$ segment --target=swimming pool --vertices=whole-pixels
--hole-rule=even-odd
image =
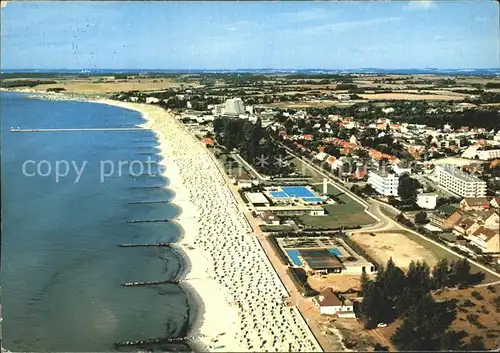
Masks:
[[[329,253],[335,256],[340,257],[342,256],[342,254],[339,249],[335,248],[331,248],[327,250],[329,251]]]
[[[316,197],[316,195],[314,194],[305,187],[303,186],[283,186],[282,189],[285,193],[292,197],[303,198],[312,197]]]
[[[289,257],[292,261],[295,266],[301,266],[303,265],[300,259],[299,258],[300,252],[297,250],[286,250],[286,252]]]
[[[273,191],[275,192],[271,192],[271,195],[275,198],[288,198],[289,196],[288,194],[282,191]]]

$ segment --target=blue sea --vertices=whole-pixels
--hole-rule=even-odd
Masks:
[[[148,158],[159,161],[157,142],[152,131],[18,132],[8,132],[12,127],[24,129],[68,128],[132,127],[144,122],[139,113],[107,105],[72,101],[51,101],[29,98],[19,93],[1,92],[0,97],[2,124],[1,146],[2,220],[2,275],[3,347],[12,351],[77,352],[131,350],[136,348],[116,348],[114,342],[185,336],[196,317],[196,307],[183,288],[173,283],[141,287],[123,287],[123,282],[175,280],[183,276],[186,269],[186,260],[181,252],[175,248],[146,247],[124,248],[118,245],[126,243],[140,244],[178,241],[183,231],[175,222],[153,223],[126,223],[131,220],[169,219],[178,217],[183,211],[173,203],[133,204],[138,201],[170,201],[176,194],[168,188],[143,188],[150,186],[168,186],[168,179],[154,175],[139,175],[140,166],[147,166]],[[153,350],[188,350],[187,345],[173,344],[146,348]],[[56,167],[61,177],[56,177]],[[127,167],[134,161],[134,168]]]

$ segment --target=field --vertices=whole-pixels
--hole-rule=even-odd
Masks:
[[[351,289],[360,290],[360,276],[351,275],[333,274],[326,275],[318,275],[308,276],[308,283],[311,288],[318,292],[320,292],[327,288],[331,288],[335,291],[345,292]]]
[[[323,205],[323,207],[329,213],[324,216],[310,216],[308,215],[300,216],[300,220],[308,227],[317,228],[337,228],[342,226],[347,228],[362,225],[374,224],[376,221],[364,211],[366,209],[350,197],[346,195],[334,186],[330,184],[328,186],[328,194],[334,196],[343,202],[343,204]],[[312,186],[315,190],[320,191],[322,190],[322,183],[318,184],[313,184]]]
[[[67,92],[76,93],[115,93],[125,91],[131,91],[135,90],[140,91],[157,91],[177,87],[181,87],[181,83],[171,79],[166,78],[162,79],[142,78],[137,78],[125,80],[101,80],[94,78],[92,79],[57,79],[58,83],[54,84],[46,84],[38,85],[33,88],[38,91],[45,91],[50,88],[64,88]],[[189,84],[188,86],[193,86],[195,85]]]
[[[437,257],[421,245],[401,234],[393,233],[379,233],[375,236],[371,236],[366,233],[354,233],[351,238],[372,257],[380,262],[385,264],[391,257],[397,266],[403,269],[407,269],[412,260],[417,260],[424,261],[431,267],[435,265],[438,261]]]
[[[358,95],[364,99],[371,100],[462,100],[466,97],[458,95],[425,94],[398,93],[375,93],[373,94],[360,94]]]

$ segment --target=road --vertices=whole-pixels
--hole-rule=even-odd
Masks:
[[[325,177],[330,182],[350,196],[359,203],[366,206],[365,211],[366,212],[378,220],[378,224],[364,228],[362,232],[400,231],[406,231],[413,234],[426,241],[438,247],[459,258],[465,258],[464,256],[454,251],[448,247],[429,238],[413,230],[402,225],[386,215],[381,209],[382,206],[387,213],[392,213],[393,218],[400,212],[394,208],[374,199],[370,198],[368,202],[362,199],[340,184],[341,182],[338,178],[328,175],[319,168],[308,161],[294,154],[292,150],[280,143],[280,146],[284,147],[288,153],[301,161],[316,172]],[[469,259],[467,260],[482,270],[487,272],[500,280],[500,274],[481,264],[473,260]]]

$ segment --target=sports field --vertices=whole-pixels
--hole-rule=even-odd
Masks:
[[[394,263],[402,269],[407,269],[412,260],[417,261],[417,260],[424,261],[431,267],[435,265],[438,260],[436,256],[432,252],[421,245],[402,234],[394,233],[376,233],[376,237],[366,233],[354,233],[351,238],[372,257],[380,263],[385,264],[391,257]]]

